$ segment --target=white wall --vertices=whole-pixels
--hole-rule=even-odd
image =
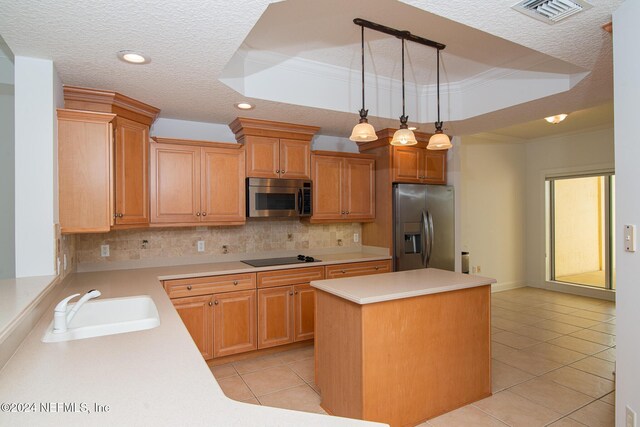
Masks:
[[[235,136],[227,124],[209,123],[163,118],[159,118],[153,125],[150,132],[151,136],[181,139],[179,138],[199,140],[236,143]],[[312,150],[320,150],[350,152],[358,153],[358,149],[357,145],[349,140],[348,137],[340,137],[321,135],[316,135],[312,141]]]
[[[607,170],[612,171],[614,167],[613,129],[600,129],[572,134],[566,134],[561,136],[531,140],[526,143],[526,160],[525,215],[522,220],[525,224],[526,284],[532,286],[544,287],[546,282],[545,271],[545,240],[546,236],[545,213],[545,176],[562,174],[577,173],[588,171]]]
[[[23,277],[55,274],[55,238],[54,225],[57,219],[57,182],[55,165],[57,148],[55,108],[62,105],[61,84],[51,60],[49,60],[15,56],[15,225],[16,277]]]
[[[15,224],[14,195],[15,191],[14,168],[15,155],[14,132],[14,67],[12,59],[5,55],[2,48],[0,52],[0,279],[11,278],[15,277]],[[5,43],[0,37],[0,46]]]
[[[640,225],[640,199],[639,195],[640,169],[638,165],[640,158],[640,123],[637,116],[640,93],[640,60],[637,43],[640,38],[640,1],[625,1],[613,15],[614,33],[614,87],[616,183],[616,222],[617,306],[617,344],[616,427],[625,427],[625,407],[628,405],[640,415],[640,343],[638,329],[640,322],[640,287],[637,282],[640,275],[640,252],[628,253],[623,250],[622,230],[624,224],[633,224]]]
[[[462,251],[470,251],[470,266],[481,266],[480,274],[498,280],[493,288],[497,290],[524,285],[524,238],[525,144],[510,142],[499,142],[471,137],[463,137],[460,149],[461,177],[460,196],[461,210],[461,237]]]

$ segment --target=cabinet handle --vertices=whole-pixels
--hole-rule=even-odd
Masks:
[[[280,170],[276,170],[276,173],[280,173]]]
[[[351,213],[348,211],[346,211],[347,216],[349,214]]]
[[[298,293],[298,291],[294,291],[294,294],[297,295]]]
[[[375,266],[375,270],[379,270],[380,267],[379,266]]]
[[[188,291],[192,290],[192,286],[190,285],[189,285],[187,286],[187,290],[190,290]]]
[[[341,211],[341,215],[342,213],[344,216],[345,212],[346,211]]]
[[[341,273],[344,274],[347,272],[345,270],[341,270]]]
[[[285,170],[281,170],[281,174],[285,174],[286,173]]]
[[[233,283],[233,285],[238,285],[239,282],[236,280],[234,280]]]
[[[213,305],[211,301],[209,301],[208,304],[210,306],[212,306]]]
[[[290,291],[289,294],[291,297],[293,295],[293,291]]]
[[[201,214],[202,213],[198,212],[197,211],[196,216],[200,216]]]
[[[217,301],[216,299],[214,302],[215,305],[218,305],[219,303],[218,299]]]
[[[204,212],[203,211],[202,216],[206,216],[207,214],[208,213]]]

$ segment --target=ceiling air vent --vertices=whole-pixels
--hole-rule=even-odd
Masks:
[[[554,24],[575,14],[592,7],[592,5],[582,0],[524,0],[511,7],[520,12],[536,19],[550,24]]]

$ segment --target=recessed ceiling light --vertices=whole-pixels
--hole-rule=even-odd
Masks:
[[[546,121],[553,124],[557,124],[563,121],[568,115],[569,114],[558,114],[560,115],[556,115],[548,117],[545,118]]]
[[[250,110],[255,108],[255,106],[247,102],[242,102],[234,104],[236,108],[243,110]]]
[[[413,126],[411,126],[407,128],[410,129],[408,130],[415,131],[419,129],[420,128]]]
[[[150,58],[139,52],[128,50],[122,50],[117,53],[117,56],[122,60],[128,63],[135,64],[146,64],[152,61]]]

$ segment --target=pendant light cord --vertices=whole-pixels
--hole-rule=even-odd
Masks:
[[[440,114],[440,49],[437,49],[437,111],[438,117],[437,121],[440,125],[441,127]]]
[[[365,108],[365,80],[364,61],[365,63],[364,54],[364,26],[361,26],[361,59],[362,81],[362,110],[366,109]]]
[[[403,111],[402,116],[405,117],[405,64],[405,41],[406,40],[402,39],[402,97]]]

